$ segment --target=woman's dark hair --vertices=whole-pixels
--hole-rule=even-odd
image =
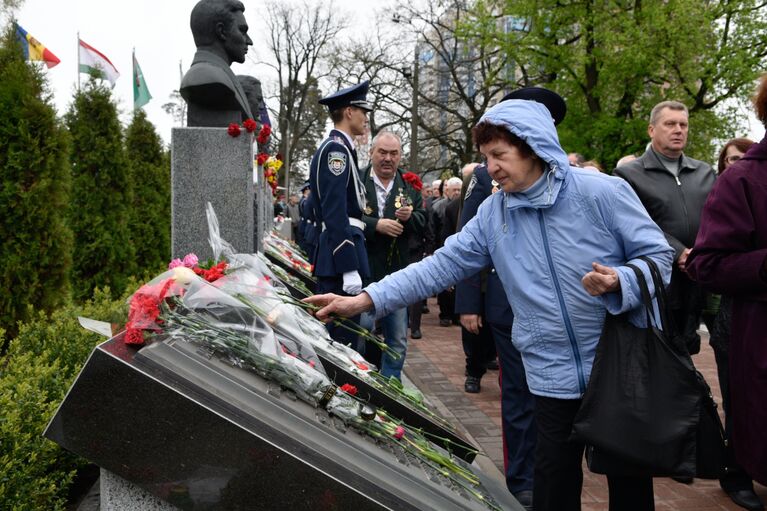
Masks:
[[[725,170],[727,165],[725,160],[727,152],[730,146],[735,146],[741,153],[745,153],[755,142],[747,138],[735,138],[727,142],[722,149],[719,155],[717,169],[720,174]]]
[[[767,74],[763,74],[761,78],[760,83],[755,96],[754,95],[753,101],[757,118],[767,127]]]
[[[472,129],[472,139],[478,151],[481,146],[500,139],[516,147],[523,157],[528,158],[533,158],[535,154],[531,147],[522,139],[503,127],[486,122],[481,122]]]

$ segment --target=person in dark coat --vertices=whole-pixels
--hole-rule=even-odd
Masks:
[[[687,265],[689,274],[708,290],[733,297],[729,354],[731,415],[732,419],[732,442],[737,461],[758,483],[767,484],[767,370],[767,135],[721,176],[708,198],[702,213],[700,229]],[[755,102],[757,116],[767,127],[767,78],[763,77]]]
[[[642,156],[616,169],[614,174],[626,180],[636,192],[650,216],[663,231],[668,242],[675,251],[675,262],[668,294],[673,323],[683,336],[690,355],[700,351],[700,338],[697,332],[701,322],[705,296],[699,286],[690,279],[686,272],[686,261],[698,231],[701,211],[706,198],[714,183],[716,176],[710,164],[688,157],[683,151],[687,143],[688,125],[688,111],[684,104],[674,101],[665,101],[656,105],[651,112],[648,131],[652,144]]]
[[[763,503],[754,490],[751,476],[739,465],[735,459],[732,447],[732,423],[730,393],[729,356],[730,334],[731,327],[732,297],[727,295],[722,296],[710,294],[720,300],[710,300],[708,313],[714,314],[713,327],[710,332],[710,344],[714,352],[725,417],[725,433],[729,441],[727,445],[727,471],[719,479],[721,487],[735,503],[747,509],[759,511],[764,509]],[[723,148],[718,159],[718,174],[721,175],[736,162],[740,160],[754,142],[745,138],[736,138],[727,142]]]
[[[405,179],[409,178],[399,166],[402,152],[400,138],[392,132],[381,131],[372,140],[371,155],[371,165],[364,169],[362,175],[368,205],[362,217],[371,273],[366,283],[376,282],[410,264],[409,238],[421,236],[426,224],[426,213],[423,208],[421,194]],[[382,356],[381,350],[372,343],[365,344],[364,355],[367,360],[379,367],[379,372],[387,378],[394,376],[400,380],[407,350],[408,307],[403,307],[378,320],[381,327],[386,345],[394,352],[399,354],[401,358],[395,359],[387,354]],[[374,319],[372,314],[362,317],[362,326],[372,330]]]

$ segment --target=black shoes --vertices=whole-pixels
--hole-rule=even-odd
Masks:
[[[465,387],[465,392],[470,393],[479,393],[481,389],[480,382],[480,378],[475,377],[471,376],[467,376],[465,382],[464,389]]]
[[[411,333],[410,337],[413,339],[420,339],[422,338],[422,334],[419,328],[414,330],[412,330]]]
[[[695,478],[691,477],[672,477],[673,480],[679,483],[689,485],[693,483]]]
[[[443,327],[447,327],[451,326],[452,323],[450,319],[440,319],[439,322],[439,326]]]
[[[533,490],[523,490],[513,494],[516,500],[528,511],[532,511],[533,507]]]
[[[763,511],[765,508],[759,496],[755,493],[753,489],[746,489],[734,491],[726,492],[732,501],[739,506],[751,511]]]

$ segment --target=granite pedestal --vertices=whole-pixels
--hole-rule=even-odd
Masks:
[[[172,133],[172,258],[182,258],[188,253],[195,253],[202,262],[213,256],[208,239],[208,225],[206,215],[206,204],[210,201],[221,222],[221,237],[231,243],[238,253],[255,253],[253,163],[253,136],[243,130],[239,137],[228,136],[226,128],[173,128]]]
[[[86,458],[154,496],[181,509],[340,510],[428,510],[451,511],[499,509],[517,511],[523,510],[499,482],[483,474],[475,465],[462,464],[479,478],[486,503],[470,497],[466,491],[420,460],[386,443],[380,443],[347,427],[336,418],[297,399],[293,394],[249,371],[232,366],[184,341],[159,342],[138,351],[123,344],[121,335],[96,347],[44,434],[67,449]]]

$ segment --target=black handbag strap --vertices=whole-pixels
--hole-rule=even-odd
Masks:
[[[645,262],[649,268],[655,290],[655,296],[657,300],[662,326],[662,328],[670,338],[674,335],[675,326],[669,314],[668,301],[666,289],[661,276],[660,271],[655,261],[647,256],[640,256],[639,259]]]
[[[627,267],[633,270],[636,275],[640,291],[642,302],[644,306],[646,315],[648,328],[650,328],[653,322],[654,314],[654,308],[651,294],[650,294],[644,273],[636,266],[632,264],[626,264]],[[663,319],[661,316],[661,322]]]

